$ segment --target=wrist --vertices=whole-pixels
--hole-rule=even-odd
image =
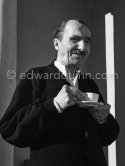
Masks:
[[[57,102],[55,98],[54,97],[53,103],[54,101],[54,105],[59,113],[62,113],[63,111],[61,107],[58,102]]]

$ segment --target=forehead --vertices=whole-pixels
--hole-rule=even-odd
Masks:
[[[64,37],[70,37],[75,35],[76,36],[86,37],[86,36],[90,37],[91,35],[91,33],[87,26],[83,25],[84,24],[77,22],[79,21],[72,20],[74,21],[69,21],[66,25],[64,31],[63,35],[64,34],[63,38]]]

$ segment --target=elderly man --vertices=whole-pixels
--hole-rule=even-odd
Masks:
[[[90,52],[90,42],[91,34],[89,29],[84,21],[74,20],[76,19],[63,22],[59,28],[54,32],[54,46],[57,51],[57,59],[47,66],[30,69],[18,85],[13,96],[12,100],[0,122],[0,131],[3,138],[9,143],[18,147],[30,147],[30,155],[31,165],[36,166],[108,166],[103,151],[103,146],[109,146],[117,137],[119,132],[119,128],[118,124],[114,118],[109,112],[110,108],[109,104],[104,103],[103,99],[95,82],[87,76],[83,78],[83,74],[81,74],[81,69],[83,64]],[[98,103],[94,105],[84,105],[83,101],[87,100],[86,96],[86,92],[91,92],[99,95]],[[32,79],[28,76],[32,74],[34,76]],[[43,77],[34,77],[38,75]]]

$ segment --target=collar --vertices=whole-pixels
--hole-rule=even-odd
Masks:
[[[61,71],[64,76],[67,77],[67,71],[65,66],[58,61],[56,61],[58,60],[54,61],[54,65],[60,70],[58,71]]]
[[[55,62],[54,60],[54,64],[59,70],[59,71],[63,72],[62,73],[66,78],[71,85],[72,86],[74,86],[78,88],[78,77],[80,73],[80,70],[79,70],[75,73],[74,73],[73,77],[71,74],[69,70],[70,69],[67,69],[65,65],[61,64],[60,62],[56,60]]]

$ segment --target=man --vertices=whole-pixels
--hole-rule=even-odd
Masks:
[[[90,43],[91,33],[87,26],[83,21],[75,20],[70,20],[66,22],[63,22],[59,28],[54,32],[54,46],[57,51],[57,60],[48,66],[34,68],[28,71],[24,79],[22,79],[16,89],[11,102],[6,112],[0,122],[0,131],[3,138],[9,143],[19,147],[30,147],[31,157],[31,165],[36,166],[108,166],[102,148],[111,144],[117,138],[119,131],[119,127],[113,116],[109,113],[110,109],[110,104],[105,104],[97,86],[91,78],[87,77],[83,78],[83,74],[80,74],[81,68],[83,64],[90,52]],[[87,107],[82,104],[82,108],[79,101],[86,100],[86,92],[98,93],[99,97],[99,104],[96,106]],[[40,77],[34,78],[38,74],[43,76],[40,80]],[[28,77],[33,74],[33,79]],[[57,79],[57,73],[59,77]]]

